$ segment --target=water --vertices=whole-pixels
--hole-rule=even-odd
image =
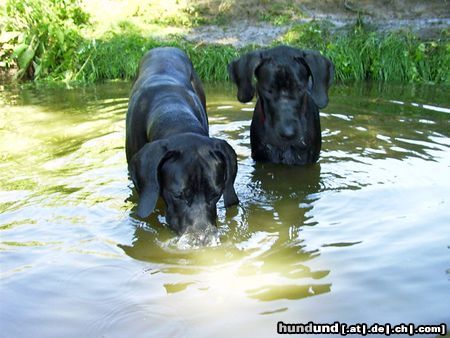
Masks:
[[[277,321],[288,323],[375,323],[450,324],[450,141],[448,88],[437,86],[382,86],[374,83],[332,87],[329,106],[321,113],[323,144],[320,163],[305,168],[255,163],[250,159],[249,125],[254,104],[242,105],[235,100],[234,88],[229,85],[206,86],[212,136],[224,138],[233,146],[240,158],[236,186],[241,205],[226,210],[219,201],[219,227],[221,242],[218,246],[185,250],[174,245],[175,235],[167,229],[161,203],[147,224],[132,217],[136,203],[127,176],[124,148],[124,123],[130,84],[116,83],[74,90],[1,88],[0,95],[0,269],[0,337],[188,337],[275,336]]]

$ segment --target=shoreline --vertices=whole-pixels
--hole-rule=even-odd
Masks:
[[[382,80],[381,81],[410,83],[450,83],[450,13],[443,12],[438,1],[431,1],[430,5],[415,8],[416,13],[399,1],[389,1],[398,8],[394,11],[384,12],[369,0],[361,0],[356,7],[350,0],[344,1],[344,6],[339,0],[290,2],[287,7],[273,7],[287,2],[285,0],[277,0],[274,4],[251,1],[243,3],[237,2],[213,15],[215,1],[211,0],[207,9],[180,7],[177,12],[160,17],[147,6],[151,6],[152,1],[143,5],[125,6],[124,1],[101,0],[98,5],[104,2],[118,7],[108,16],[93,9],[72,4],[72,7],[63,8],[51,4],[46,0],[37,0],[32,12],[19,7],[9,9],[10,16],[1,17],[0,28],[8,28],[0,33],[0,83],[10,82],[15,75],[20,81],[65,83],[70,86],[117,79],[133,79],[140,58],[149,49],[160,46],[174,46],[186,50],[203,81],[219,81],[227,79],[226,64],[248,51],[283,44],[302,49],[314,49],[329,57],[336,65],[336,81]],[[260,7],[251,8],[256,13],[242,13],[249,10],[249,3],[254,2]],[[326,8],[326,4],[332,4],[331,8]]]

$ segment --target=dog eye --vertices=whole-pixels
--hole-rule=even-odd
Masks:
[[[179,191],[173,191],[173,196],[178,199],[182,199],[186,198],[186,191],[182,190],[177,190]]]

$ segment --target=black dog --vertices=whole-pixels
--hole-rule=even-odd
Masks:
[[[321,147],[321,131],[318,108],[324,108],[328,103],[328,89],[331,84],[334,73],[334,66],[330,60],[316,52],[301,50],[285,46],[280,46],[272,49],[251,52],[232,62],[228,66],[228,72],[232,81],[236,83],[238,90],[237,97],[239,101],[246,102],[251,101],[256,91],[252,83],[252,79],[255,74],[257,80],[256,89],[258,98],[254,112],[250,132],[251,140],[252,158],[257,161],[265,161],[277,163],[300,165],[317,162]]]
[[[229,144],[222,140],[209,137],[208,123],[205,104],[205,95],[200,81],[189,59],[184,52],[176,48],[167,47],[153,49],[146,54],[141,61],[137,78],[132,89],[126,121],[126,153],[130,175],[139,194],[139,200],[137,213],[139,217],[144,218],[151,214],[160,195],[162,196],[166,206],[166,220],[170,227],[181,234],[187,230],[201,232],[214,226],[217,217],[216,204],[223,193],[226,208],[239,202],[233,186],[237,171],[236,154]]]

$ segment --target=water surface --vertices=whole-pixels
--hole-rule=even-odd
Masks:
[[[146,223],[134,218],[136,203],[127,174],[124,148],[125,120],[130,83],[114,83],[79,89],[21,89],[1,87],[0,96],[0,304],[1,337],[188,337],[275,336],[277,322],[304,323],[308,322],[383,323],[450,324],[450,105],[447,86],[390,86],[375,84],[340,85],[332,87],[329,106],[321,113],[323,145],[319,163],[304,168],[255,163],[250,157],[249,125],[254,104],[238,104],[232,85],[206,85],[211,135],[226,139],[236,150],[239,160],[236,188],[241,205],[227,209],[219,202],[219,229],[222,242],[216,247],[182,250],[172,244],[175,235],[166,228],[162,202],[158,203],[157,211]]]

